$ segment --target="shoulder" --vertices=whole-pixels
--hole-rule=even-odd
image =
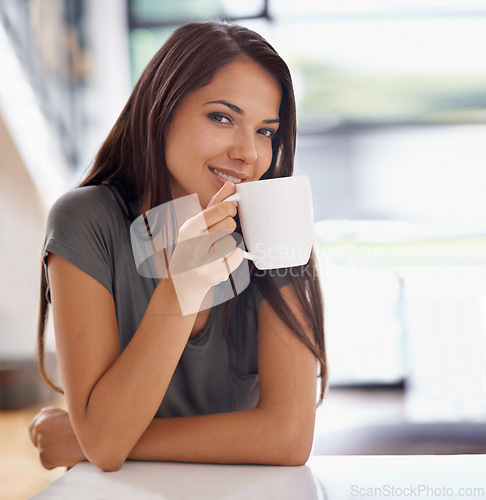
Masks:
[[[113,211],[119,210],[119,205],[112,190],[106,186],[100,185],[92,186],[79,187],[71,190],[62,195],[53,205],[49,214],[57,215],[65,213],[72,214],[83,217],[92,213],[99,213],[99,211]]]
[[[115,225],[119,225],[124,216],[120,203],[117,199],[112,189],[106,186],[101,185],[97,186],[89,186],[76,188],[69,191],[63,195],[54,203],[49,212],[47,227],[47,233],[61,226],[65,227],[68,225],[77,228],[90,226],[105,230]]]
[[[121,205],[112,189],[106,186],[88,186],[73,189],[60,197],[54,204],[49,213],[46,229],[46,249],[58,253],[58,247],[62,245],[76,251],[91,255],[97,252],[99,248],[104,248],[106,252],[110,252],[121,238],[125,237],[129,222],[126,218]]]
[[[51,208],[47,222],[43,259],[46,268],[48,254],[53,253],[68,261],[103,284],[111,292],[113,262],[115,250],[127,235],[127,223],[122,209],[112,189],[106,186],[88,186],[73,189],[60,197]]]

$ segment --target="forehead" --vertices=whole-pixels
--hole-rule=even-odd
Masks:
[[[224,100],[236,105],[248,113],[263,115],[262,119],[269,119],[278,118],[281,96],[281,91],[279,83],[271,74],[258,64],[246,57],[241,57],[219,69],[210,83],[193,92],[190,96],[194,104],[204,102],[205,103],[217,100]]]

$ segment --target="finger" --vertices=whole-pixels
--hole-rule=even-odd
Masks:
[[[34,416],[30,422],[28,426],[29,433],[32,433],[34,425],[36,418],[36,416]]]
[[[49,413],[64,412],[64,410],[62,410],[59,408],[55,406],[46,406],[48,407],[43,407],[40,411],[40,413]]]
[[[208,229],[227,218],[232,218],[236,216],[237,212],[236,205],[232,202],[222,202],[207,209],[184,222],[184,224],[180,227],[178,239],[182,241],[199,236],[203,234],[207,233]]]
[[[236,228],[236,223],[233,218],[229,217],[223,220],[212,226],[210,230],[211,240],[215,242],[222,239],[227,236],[232,234]]]
[[[217,260],[226,258],[234,251],[236,247],[236,243],[235,239],[228,235],[222,239],[216,242],[215,243],[212,248],[213,252],[214,259]]]
[[[204,215],[206,226],[209,230],[215,225],[227,218],[234,218],[237,214],[237,210],[236,206],[234,202],[226,202],[224,201],[210,207],[202,212],[203,216]]]
[[[36,431],[34,430],[30,433],[31,440],[34,446],[38,447],[38,435]]]
[[[36,426],[38,418],[38,413],[31,421],[28,427],[31,440],[35,447],[38,443],[38,438],[36,430]]]
[[[43,445],[39,446],[39,458],[43,467],[49,470],[53,469],[56,465],[54,465],[51,461],[50,454],[47,447],[47,449],[46,449]]]
[[[205,265],[218,260],[221,260],[234,250],[236,243],[235,239],[231,235],[231,231],[220,231],[209,233],[188,240],[180,241],[177,245],[177,251],[184,258],[172,258],[169,265],[171,275],[179,274]]]
[[[238,247],[236,247],[234,251],[226,257],[226,262],[229,268],[229,272],[234,272],[240,265],[244,259],[244,254],[242,249]]]
[[[231,270],[227,262],[226,258],[222,258],[214,261],[208,265],[207,270],[210,270],[211,281],[213,286],[217,285],[227,280],[229,277]]]
[[[208,208],[216,204],[221,202],[236,192],[236,188],[234,184],[230,181],[227,181],[222,187],[211,199],[209,203],[207,208]]]

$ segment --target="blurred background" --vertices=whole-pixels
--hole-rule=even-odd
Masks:
[[[486,57],[486,2],[461,0],[296,0],[176,0],[0,0],[0,258],[2,286],[0,292],[1,439],[11,436],[18,415],[25,420],[50,397],[38,382],[35,365],[35,349],[40,261],[47,212],[55,199],[79,181],[121,110],[144,66],[177,26],[190,20],[217,18],[233,20],[263,34],[287,62],[293,75],[297,99],[299,128],[295,173],[311,176],[316,227],[315,249],[319,260],[325,307],[330,386],[327,400],[318,412],[314,453],[443,453],[486,452]],[[11,448],[1,465],[11,478],[31,449],[23,447],[14,460]],[[54,350],[52,329],[48,341]]]

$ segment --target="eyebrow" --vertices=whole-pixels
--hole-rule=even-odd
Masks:
[[[241,115],[245,115],[245,114],[244,110],[243,110],[234,104],[228,102],[223,100],[215,100],[217,101],[212,101],[205,103],[208,104],[221,104],[227,106],[228,108]],[[280,123],[280,119],[268,119],[262,121],[263,123],[270,124]]]

